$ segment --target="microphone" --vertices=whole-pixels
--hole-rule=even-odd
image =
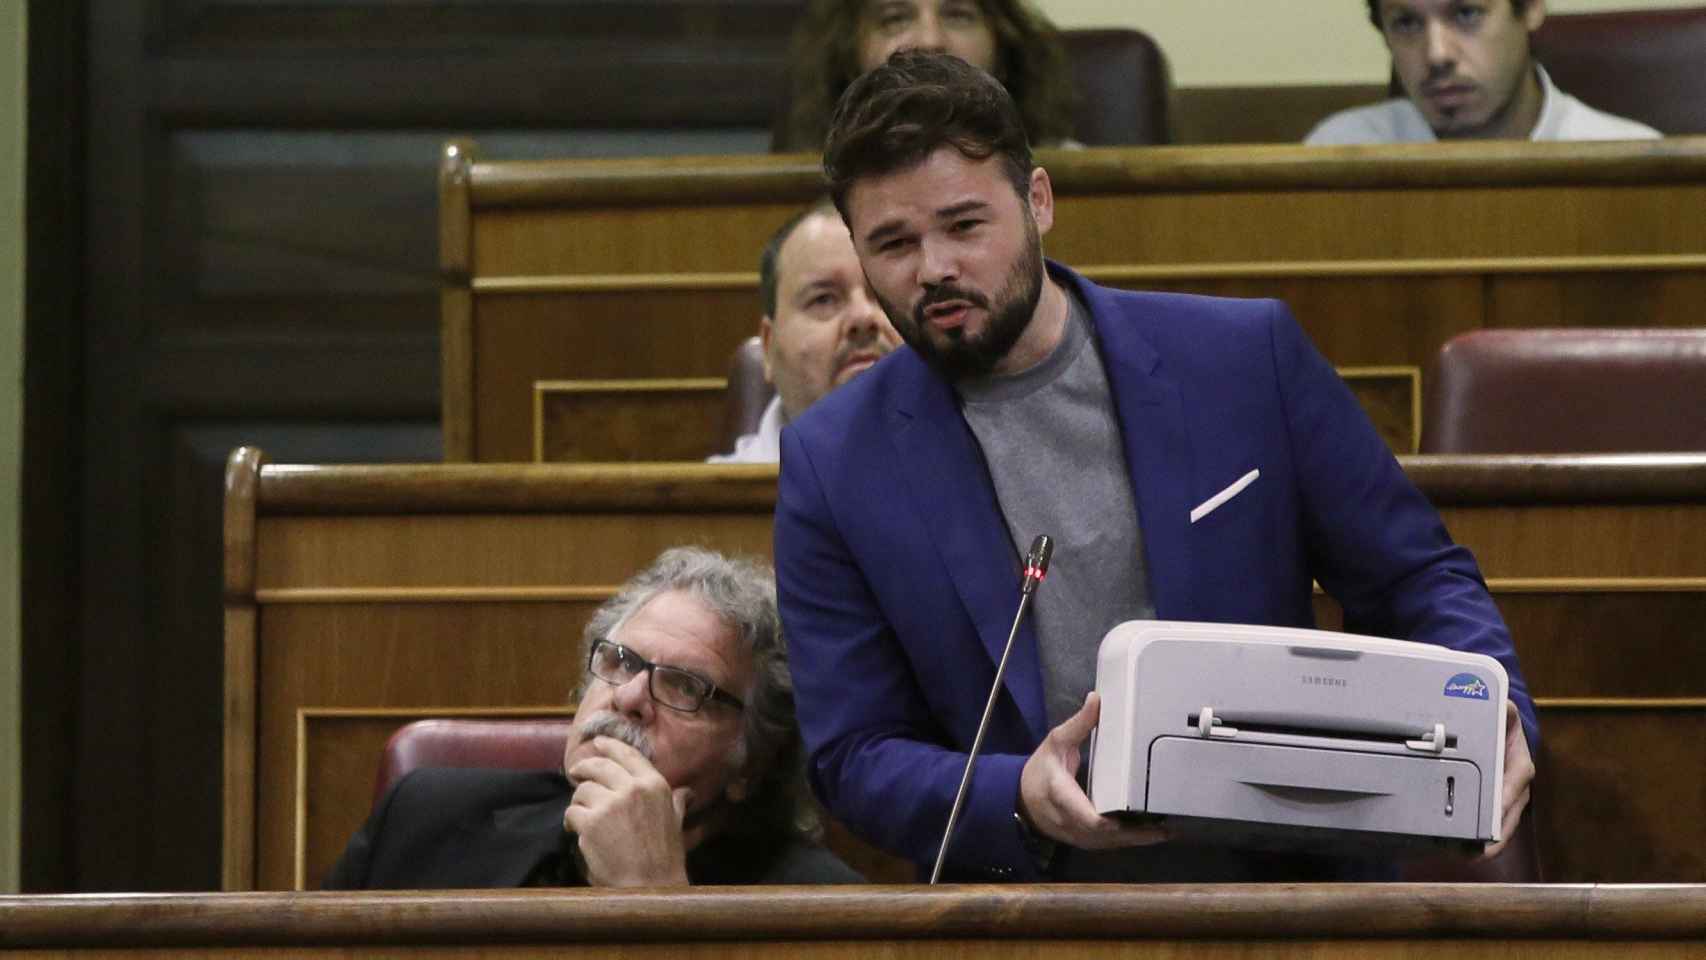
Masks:
[[[1045,578],[1052,554],[1053,542],[1048,535],[1039,535],[1034,540],[1026,557],[1019,603],[976,734],[969,752],[931,875],[929,884],[937,884],[944,862],[946,853],[967,793],[975,761],[981,747],[999,693],[1017,630],[1028,608],[1030,600],[1040,582]]]

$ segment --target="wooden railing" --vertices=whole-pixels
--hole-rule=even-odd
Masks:
[[[127,957],[140,950],[199,957],[246,957],[277,950],[294,957],[415,956],[439,958],[626,957],[968,957],[1079,958],[1139,954],[1198,960],[1248,957],[1473,958],[1706,957],[1706,887],[1391,885],[1327,885],[750,888],[608,891],[463,891],[348,894],[243,894],[0,898],[0,950],[42,951],[50,956]]]

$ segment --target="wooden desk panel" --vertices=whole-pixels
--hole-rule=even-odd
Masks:
[[[534,383],[534,462],[607,462],[670,461],[703,462],[709,455],[721,452],[727,396],[727,380],[722,378],[685,379],[544,381]]]
[[[1571,579],[1684,578],[1706,576],[1706,555],[1695,538],[1679,535],[1680,531],[1706,531],[1706,504],[1527,505],[1443,506],[1440,511],[1453,538],[1472,547],[1486,577],[1531,580]]]
[[[37,956],[540,957],[1109,957],[1134,955],[1207,960],[1259,957],[1314,958],[1559,957],[1706,957],[1706,887],[1383,885],[1273,885],[1209,886],[963,886],[895,888],[692,888],[603,892],[594,890],[452,891],[303,894],[94,895],[79,897],[0,897],[0,949],[41,951]]]
[[[655,461],[703,462],[709,454],[725,452],[729,445],[723,439],[727,409],[727,379],[716,378],[689,379],[542,381],[534,383],[532,458],[535,462],[572,463]],[[1419,447],[1421,410],[1420,371],[1413,367],[1357,367],[1338,370],[1379,435],[1395,454],[1414,454]]]
[[[1544,700],[1539,703],[1543,735],[1533,799],[1538,835],[1550,838],[1539,849],[1544,876],[1587,881],[1616,878],[1695,879],[1706,877],[1706,710],[1706,696],[1674,701]]]
[[[1690,585],[1666,591],[1595,590],[1587,586],[1553,590],[1516,590],[1496,579],[1492,585],[1494,596],[1514,639],[1526,679],[1535,695],[1550,698],[1674,698],[1706,695],[1706,597],[1706,578],[1699,578]]]
[[[1536,326],[1535,318],[1544,318],[1548,327],[1647,326],[1689,327],[1706,324],[1701,304],[1706,302],[1706,277],[1698,269],[1682,270],[1657,269],[1625,272],[1611,270],[1503,275],[1487,285],[1486,327],[1513,327]]]
[[[1651,143],[1553,144],[1473,143],[1325,149],[1293,146],[1158,148],[1041,153],[1055,186],[1060,215],[1044,243],[1048,254],[1100,281],[1127,287],[1284,298],[1330,360],[1338,365],[1426,365],[1454,333],[1490,326],[1695,324],[1706,280],[1706,150],[1706,138],[1673,138]],[[772,229],[821,192],[820,174],[809,158],[799,156],[537,163],[473,163],[465,150],[450,158],[444,170],[444,414],[447,460],[526,460],[531,456],[526,408],[533,380],[716,376],[757,320],[756,257]]]
[[[1338,276],[1334,275],[1210,276],[1182,279],[1128,271],[1110,271],[1093,279],[1118,287],[1244,298],[1276,298],[1285,301],[1314,344],[1340,367],[1411,364],[1425,370],[1438,346],[1453,336],[1477,328],[1486,311],[1486,281],[1480,276],[1443,274]]]
[[[351,708],[406,714],[458,708],[562,709],[579,669],[576,639],[593,606],[666,547],[682,541],[768,555],[776,471],[766,467],[458,465],[433,467],[269,467],[260,471],[257,454],[238,451],[228,477],[226,885],[284,887],[337,855],[342,827],[302,827],[292,789],[309,749],[356,758],[364,747],[334,747],[351,725],[321,722],[319,748],[304,744],[300,717]],[[1537,789],[1547,816],[1541,849],[1562,849],[1550,879],[1706,880],[1706,858],[1665,854],[1671,848],[1706,851],[1706,821],[1688,817],[1636,822],[1605,816],[1598,784],[1621,777],[1631,810],[1698,809],[1699,782],[1678,770],[1706,768],[1706,647],[1698,642],[1706,603],[1706,456],[1656,457],[1402,457],[1408,473],[1441,508],[1456,537],[1474,550],[1510,623],[1546,728],[1550,772]],[[319,815],[336,807],[341,825],[360,821],[367,783],[335,785],[320,777],[302,803]],[[1648,751],[1654,710],[1664,710],[1674,732],[1661,754]],[[1572,759],[1584,751],[1601,751],[1629,765],[1613,769]]]

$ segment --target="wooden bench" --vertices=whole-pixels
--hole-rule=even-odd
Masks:
[[[1112,149],[1043,153],[1060,209],[1045,251],[1098,281],[1118,286],[1285,299],[1324,354],[1339,368],[1405,367],[1423,370],[1449,336],[1485,326],[1698,325],[1706,283],[1706,137],[1637,143],[1470,143],[1351,148],[1272,146]],[[756,255],[771,231],[822,191],[818,166],[805,156],[481,163],[468,144],[451,144],[441,169],[443,422],[447,460],[524,461],[533,457],[531,405],[536,381],[721,377],[733,347],[758,327]]]
[[[396,726],[421,716],[564,716],[579,669],[579,632],[592,609],[665,547],[686,542],[769,556],[776,472],[770,467],[512,464],[362,467],[264,466],[259,452],[244,448],[230,459],[226,494],[226,647],[224,884],[227,889],[287,889],[316,885],[368,811],[380,747]],[[1544,742],[1535,808],[1548,880],[1706,881],[1706,820],[1698,816],[1706,785],[1706,612],[1706,456],[1661,457],[1411,457],[1404,467],[1439,507],[1454,536],[1474,550],[1511,628],[1540,710]],[[1338,616],[1323,597],[1323,623]]]

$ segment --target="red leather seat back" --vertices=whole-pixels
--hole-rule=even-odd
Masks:
[[[1165,144],[1171,142],[1168,111],[1171,94],[1170,70],[1163,52],[1149,35],[1133,29],[1062,30],[1062,38],[1077,97],[1074,113],[1074,139],[1091,146]]]
[[[741,343],[734,352],[729,365],[724,430],[719,452],[732,450],[737,439],[756,430],[766,408],[775,394],[774,387],[764,378],[763,351],[759,336],[752,336]]]
[[[1601,110],[1638,120],[1671,135],[1706,133],[1706,6],[1680,9],[1642,10],[1548,16],[1531,40],[1531,49],[1561,89]]]
[[[507,720],[433,719],[416,721],[399,729],[389,740],[382,755],[372,801],[378,802],[394,782],[419,767],[449,767],[536,770],[560,769],[572,720],[565,718]]]
[[[1425,382],[1421,453],[1586,453],[1706,451],[1706,328],[1572,329],[1478,330],[1452,339],[1441,349]]]

